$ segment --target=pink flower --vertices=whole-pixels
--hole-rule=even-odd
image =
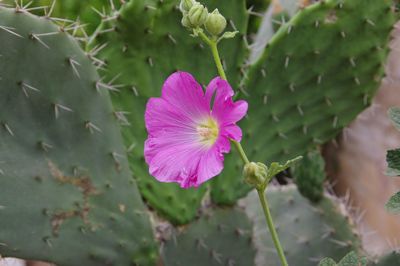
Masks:
[[[228,153],[230,149],[230,139],[240,142],[242,135],[241,129],[235,123],[244,117],[248,107],[247,102],[243,101],[232,102],[232,97],[234,93],[228,82],[218,77],[213,79],[207,88],[205,94],[202,88],[189,73],[181,72],[176,72],[169,77],[163,85],[161,98],[151,98],[147,103],[145,115],[146,126],[149,136],[145,143],[144,153],[146,162],[150,165],[149,173],[161,182],[179,182],[182,188],[197,187],[202,183],[219,174],[223,168],[224,153]]]

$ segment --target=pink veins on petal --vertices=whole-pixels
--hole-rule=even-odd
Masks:
[[[230,139],[240,141],[242,136],[241,129],[235,124],[246,115],[248,106],[246,101],[233,102],[232,97],[234,93],[228,82],[218,77],[213,79],[208,86],[205,93],[200,85],[188,72],[176,72],[169,77],[163,85],[161,98],[151,98],[146,105],[145,120],[146,126],[149,136],[145,143],[144,153],[146,161],[150,168],[149,173],[161,182],[177,182],[184,188],[197,187],[202,183],[219,174],[223,168],[224,153],[230,152]]]

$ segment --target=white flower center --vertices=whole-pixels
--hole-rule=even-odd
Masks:
[[[216,141],[218,137],[219,133],[219,128],[218,124],[216,120],[210,117],[208,117],[197,125],[196,129],[200,139],[200,142],[208,147],[211,147]]]

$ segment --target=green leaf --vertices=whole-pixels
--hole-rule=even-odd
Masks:
[[[392,168],[388,167],[385,172],[385,175],[394,177],[395,176],[400,176],[400,170],[399,170]]]
[[[393,149],[395,150],[391,150],[387,151],[387,154],[386,159],[388,164],[388,168],[386,171],[386,175],[393,176],[400,176],[400,149]]]
[[[338,266],[366,266],[367,264],[367,260],[365,257],[361,256],[360,256],[355,252],[353,251],[349,253],[338,263]]]
[[[218,41],[219,41],[223,39],[230,39],[235,37],[239,32],[240,31],[230,31],[226,32],[220,37]]]
[[[394,213],[400,213],[400,192],[398,192],[390,198],[388,202],[386,203],[385,207],[389,212]]]
[[[323,261],[322,259],[318,265],[319,266],[337,266],[336,262],[333,259],[329,258],[324,258]]]
[[[400,130],[400,108],[398,107],[393,107],[389,109],[388,113],[389,117],[391,120],[394,126],[399,130]]]
[[[268,171],[267,180],[270,180],[275,176],[281,172],[287,169],[302,159],[302,156],[299,156],[295,158],[287,161],[286,163],[282,165],[279,163],[275,162],[271,163],[270,168],[269,166]]]

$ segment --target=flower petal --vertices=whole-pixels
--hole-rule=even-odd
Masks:
[[[156,134],[161,133],[172,131],[179,131],[179,133],[190,133],[194,131],[193,127],[194,123],[191,117],[186,114],[179,112],[175,107],[170,104],[165,100],[161,98],[150,98],[146,106],[145,117],[145,122],[147,130],[150,135],[158,135]]]
[[[158,138],[149,138],[145,143],[145,158],[150,167],[149,173],[161,182],[179,182],[182,188],[197,187],[202,183],[219,174],[223,168],[223,156],[218,145],[214,145],[215,148],[205,149],[201,146],[197,146],[190,142],[182,143],[178,136],[169,135]]]
[[[221,125],[227,125],[235,123],[243,118],[247,112],[248,106],[247,102],[242,100],[241,101],[233,102],[232,98],[234,93],[231,87],[228,82],[224,80],[219,77],[212,80],[208,86],[206,92],[206,96],[208,104],[212,104],[213,96],[214,98],[214,102],[212,108],[212,116],[218,119]]]
[[[230,139],[234,140],[238,142],[240,142],[242,137],[242,131],[240,127],[234,124],[232,124],[224,127],[222,133],[221,131],[221,135],[225,136]]]
[[[197,169],[199,158],[204,152],[197,147],[197,148],[190,143],[182,143],[177,139],[171,139],[171,137],[163,136],[159,138],[149,138],[145,143],[145,159],[150,167],[149,171],[151,175],[155,177],[162,182],[175,182],[182,183],[192,179],[196,178]]]
[[[224,157],[223,154],[216,149],[212,149],[202,156],[198,166],[198,178],[196,183],[196,187],[203,183],[207,181],[213,177],[216,176],[222,172],[223,166]]]
[[[180,113],[189,117],[196,119],[200,117],[210,113],[210,109],[204,96],[204,93],[200,85],[189,73],[183,72],[176,72],[168,77],[163,86],[162,91],[162,98],[166,100],[170,104]]]

